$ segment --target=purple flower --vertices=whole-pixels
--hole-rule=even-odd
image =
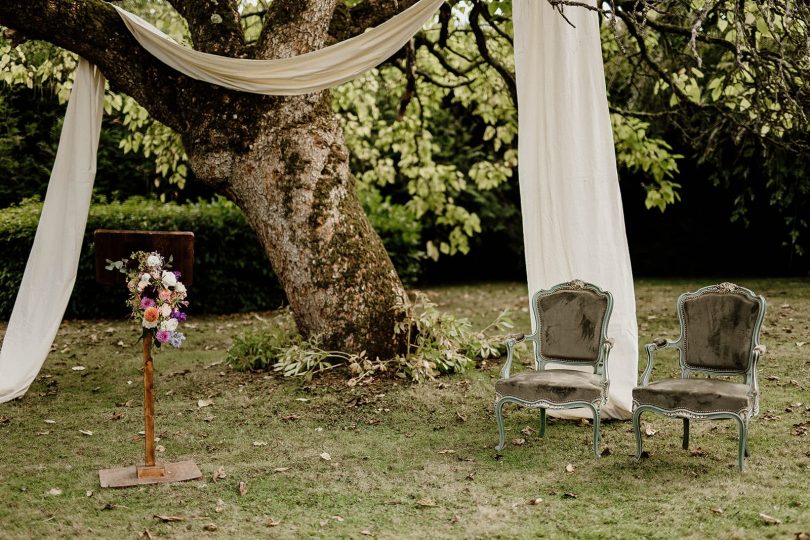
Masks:
[[[173,271],[174,274],[177,280],[179,280],[181,277],[181,272],[177,271]]]
[[[151,298],[145,296],[140,300],[140,305],[141,309],[146,309],[150,307],[154,307],[155,305],[155,301]]]
[[[156,332],[155,336],[157,340],[161,343],[165,343],[169,341],[172,335],[171,332],[164,330],[160,330]]]
[[[169,341],[170,345],[176,348],[180,347],[186,338],[184,334],[176,332],[170,336]]]
[[[173,310],[171,313],[170,318],[172,318],[176,319],[181,322],[186,320],[188,316],[184,313],[178,310]]]

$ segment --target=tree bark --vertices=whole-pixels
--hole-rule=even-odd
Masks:
[[[378,235],[374,232],[357,198],[342,131],[331,108],[329,92],[293,97],[260,96],[234,92],[189,79],[159,63],[136,44],[110,6],[100,0],[8,0],[0,4],[0,23],[35,39],[43,39],[76,52],[98,65],[116,90],[130,94],[155,117],[181,133],[194,176],[232,199],[243,211],[265,249],[289,301],[300,332],[306,337],[318,336],[322,347],[350,352],[366,351],[370,358],[389,358],[402,351],[404,337],[395,335],[394,326],[407,315],[400,306],[407,305],[407,295]],[[338,0],[276,0],[255,53],[262,58],[294,56],[319,48],[329,40],[330,22]],[[247,55],[233,0],[218,0],[219,23],[210,14],[209,2],[171,1],[187,19],[196,48],[238,57]]]

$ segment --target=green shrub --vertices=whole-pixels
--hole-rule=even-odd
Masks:
[[[77,281],[66,312],[68,318],[117,318],[127,316],[126,289],[98,285],[95,281],[95,251],[92,239],[95,229],[167,230],[187,230],[195,233],[194,281],[190,289],[191,313],[222,313],[274,309],[285,303],[285,298],[266,256],[241,210],[223,197],[207,202],[176,204],[135,197],[122,202],[91,204],[79,266]],[[36,230],[42,203],[35,199],[27,199],[18,205],[0,210],[0,250],[4,255],[0,264],[0,318],[7,319],[11,312]],[[361,198],[375,228],[380,234],[404,282],[414,282],[418,276],[423,255],[419,250],[421,226],[409,211],[384,199],[375,191],[362,191]]]
[[[136,198],[125,201],[91,205],[79,266],[77,281],[65,315],[82,318],[127,317],[126,289],[98,285],[95,281],[95,251],[91,236],[96,229],[169,230],[187,230],[195,233],[194,282],[189,289],[192,313],[221,313],[278,308],[285,300],[265,254],[243,214],[235,205],[221,198],[208,202],[189,203],[181,205]],[[0,267],[0,316],[7,319],[10,314],[33,240],[42,204],[34,200],[27,200],[21,204],[0,211],[0,249],[4,254]]]

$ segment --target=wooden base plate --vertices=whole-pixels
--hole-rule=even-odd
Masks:
[[[161,464],[165,469],[165,475],[161,476],[148,476],[138,477],[137,467],[133,466],[122,468],[99,470],[99,477],[101,488],[113,488],[126,487],[149,484],[165,483],[169,483],[193,480],[202,478],[202,473],[193,460],[181,461],[183,462]]]

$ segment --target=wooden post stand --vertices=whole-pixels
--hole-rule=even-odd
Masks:
[[[136,470],[138,479],[149,478],[161,478],[166,476],[166,470],[165,466],[156,464],[155,455],[154,407],[153,376],[153,362],[151,354],[151,347],[153,338],[151,334],[147,334],[143,340],[144,372],[144,403],[145,447],[145,464],[136,467]]]
[[[145,464],[121,468],[99,470],[99,479],[102,488],[125,487],[157,483],[170,483],[198,479],[203,475],[193,460],[174,463],[157,463],[155,457],[154,401],[154,374],[151,350],[153,339],[152,334],[147,334],[143,340],[144,412]],[[164,244],[171,240],[182,248],[181,253],[193,253],[193,233],[172,233],[164,234],[157,232],[146,233],[130,231],[97,231],[96,238],[99,239],[99,232],[103,232],[106,240],[120,249],[120,245],[137,234],[140,241],[137,250],[151,251],[156,250],[155,244]],[[190,278],[190,260],[183,261],[189,268],[188,274]],[[178,237],[183,234],[188,235],[178,243]],[[154,241],[144,243],[144,239]],[[97,241],[97,250],[101,243]],[[164,255],[172,254],[161,251]],[[190,241],[192,247],[187,246]]]

